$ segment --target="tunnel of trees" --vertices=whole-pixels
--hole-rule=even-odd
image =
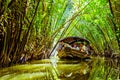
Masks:
[[[114,54],[118,55],[120,52],[120,4],[120,0],[0,0],[0,67],[4,67],[12,65],[18,63],[21,56],[23,54],[27,55],[28,60],[49,58],[51,53],[53,50],[55,46],[61,38],[64,38],[69,36],[73,36],[82,37],[90,41],[90,45],[94,48],[95,54],[100,55],[106,55],[106,56]]]

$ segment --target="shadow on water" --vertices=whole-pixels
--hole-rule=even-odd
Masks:
[[[120,61],[116,60],[115,60],[100,58],[99,59],[98,57],[93,59],[84,61],[72,60],[63,60],[53,59],[40,60],[36,61],[32,61],[31,63],[20,65],[18,65],[6,68],[1,68],[0,71],[0,80],[120,80]]]

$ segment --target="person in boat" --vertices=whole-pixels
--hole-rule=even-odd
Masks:
[[[77,50],[80,50],[79,46],[77,44],[73,44],[73,47],[70,48]]]
[[[64,47],[64,42],[63,41],[59,43],[59,46],[58,51],[61,51]]]
[[[88,54],[91,54],[91,50],[92,50],[90,45],[85,43],[82,47],[82,50],[80,50]]]
[[[88,44],[86,44],[80,43],[80,50],[81,52],[85,52],[85,53],[89,54],[89,49],[90,49]]]
[[[80,43],[80,51],[83,52],[84,52],[84,50],[83,43]]]
[[[82,45],[84,46],[82,47],[85,53],[86,52],[88,54],[89,54],[88,51],[88,47],[86,45]]]
[[[22,54],[20,58],[20,63],[26,63],[26,57],[27,55],[26,54]]]

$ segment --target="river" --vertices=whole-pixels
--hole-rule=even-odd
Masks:
[[[18,64],[11,67],[3,68],[0,69],[0,80],[120,80],[120,65],[118,60],[107,59],[98,57],[95,57],[97,58],[82,60],[60,60],[56,58],[47,59],[34,61],[30,62],[26,64]]]

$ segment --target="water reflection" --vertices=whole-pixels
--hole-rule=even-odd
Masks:
[[[89,60],[85,61],[71,60],[60,60],[54,59],[48,60],[50,59],[35,61],[30,62],[32,63],[27,64],[12,66],[14,67],[4,68],[0,69],[0,80],[120,80],[120,62],[119,60],[115,60],[100,58],[96,58]]]
[[[99,59],[95,59],[95,61],[93,62],[91,74],[89,78],[89,80],[119,80],[120,78],[120,62],[119,64],[118,60],[107,59],[101,58]]]

